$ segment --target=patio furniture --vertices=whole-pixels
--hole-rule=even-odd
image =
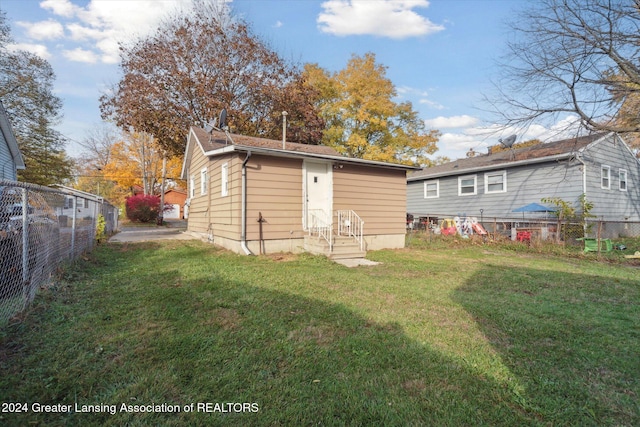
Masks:
[[[610,239],[583,238],[576,239],[584,241],[584,252],[599,252],[597,251],[606,252],[610,252],[612,249],[612,243]]]
[[[529,231],[517,231],[516,236],[516,240],[520,242],[528,241],[529,243],[531,240],[531,232]]]

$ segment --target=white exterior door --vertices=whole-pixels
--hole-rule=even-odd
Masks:
[[[315,212],[320,211],[324,212],[326,217],[330,222],[332,211],[332,172],[330,163],[322,163],[305,161],[303,167],[304,171],[303,175],[304,203],[303,222],[306,229],[311,222],[310,215]]]

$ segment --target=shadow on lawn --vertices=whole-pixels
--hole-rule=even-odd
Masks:
[[[633,394],[637,392],[637,367],[627,361],[638,353],[637,328],[637,285],[624,281],[602,291],[606,279],[576,275],[545,277],[546,272],[485,265],[466,285],[454,291],[452,298],[466,308],[524,389],[523,394],[443,354],[439,349],[407,337],[398,325],[374,323],[346,307],[256,286],[249,280],[228,280],[238,272],[218,271],[211,251],[198,246],[181,251],[175,264],[157,265],[158,251],[172,250],[170,246],[144,243],[131,254],[127,245],[113,245],[108,250],[120,253],[108,266],[90,259],[82,276],[109,279],[76,283],[68,292],[82,292],[86,307],[64,306],[64,316],[49,308],[26,319],[21,331],[34,331],[24,343],[19,333],[4,339],[0,347],[0,401],[73,404],[140,405],[164,403],[183,406],[193,403],[258,403],[258,413],[124,413],[108,414],[56,413],[0,414],[4,425],[44,424],[49,425],[459,425],[634,424]],[[265,268],[253,258],[233,258],[237,270]],[[320,268],[329,268],[325,261],[305,260],[305,265],[317,262]],[[179,266],[194,263],[187,276]],[[137,273],[126,270],[133,262]],[[619,321],[607,321],[607,316],[617,317]],[[49,360],[45,365],[33,360]]]
[[[141,354],[143,360],[155,359],[155,368],[171,374],[162,379],[163,386],[145,394],[145,400],[179,402],[257,402],[260,413],[227,415],[193,414],[182,419],[192,425],[215,423],[227,425],[475,425],[523,425],[536,424],[535,416],[519,405],[511,391],[489,379],[480,377],[460,364],[445,357],[438,351],[408,338],[397,324],[376,324],[341,306],[222,279],[214,273],[188,282],[175,270],[173,279],[163,278],[164,283],[179,283],[180,292],[173,285],[147,296],[143,304],[159,329],[191,330],[189,333],[166,333],[147,342]],[[132,422],[135,416],[118,421]]]
[[[638,304],[640,289],[636,281],[586,275],[513,268],[495,265],[486,265],[464,286],[456,289],[452,297],[471,314],[483,333],[501,355],[502,361],[519,380],[524,389],[521,398],[522,405],[532,410],[542,422],[549,424],[572,425],[638,425],[640,421],[640,408],[638,404],[640,369],[637,358],[640,351],[638,331],[640,327]]]
[[[260,288],[246,283],[225,280],[212,268],[197,276],[183,277],[178,269],[152,271],[129,280],[156,286],[150,291],[148,286],[133,288],[123,275],[119,280],[123,283],[81,284],[87,298],[92,298],[87,288],[112,301],[108,304],[91,303],[91,317],[73,313],[60,320],[45,310],[42,317],[28,316],[25,330],[37,330],[39,335],[50,335],[46,346],[37,334],[21,345],[21,352],[2,356],[0,401],[54,404],[118,405],[117,414],[53,413],[1,414],[4,425],[44,424],[49,425],[453,425],[535,425],[537,421],[506,387],[473,372],[434,349],[408,338],[397,325],[373,323],[342,306]],[[201,402],[222,403],[258,403],[258,413],[120,413],[121,403],[136,405],[160,404],[185,405]],[[50,359],[48,364],[24,365],[25,359]],[[76,323],[65,333],[59,333],[60,326],[71,319]]]

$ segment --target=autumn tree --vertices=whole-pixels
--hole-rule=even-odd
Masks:
[[[515,143],[509,148],[506,147],[501,144],[494,145],[489,147],[489,153],[495,153],[505,151],[512,149],[516,149],[530,147],[541,144],[543,142],[538,139],[531,139],[529,140],[523,141]]]
[[[203,126],[226,108],[228,113],[228,122],[233,132],[256,136],[277,138],[281,137],[281,111],[286,110],[292,118],[303,119],[313,107],[306,97],[300,93],[299,72],[285,61],[253,33],[249,25],[239,17],[233,16],[225,3],[195,0],[193,7],[165,20],[153,34],[136,42],[130,46],[121,45],[121,67],[123,76],[113,91],[101,97],[102,117],[112,119],[122,128],[133,128],[153,135],[163,148],[174,154],[183,155],[188,130],[191,125],[196,124]],[[290,135],[302,142],[313,142],[319,123],[312,123],[302,126],[293,122],[294,130]]]
[[[577,116],[583,127],[593,131],[640,132],[640,127],[635,102],[640,91],[640,64],[637,59],[640,55],[640,3],[636,1],[606,0],[540,0],[529,5],[511,26],[513,30],[505,57],[501,64],[500,81],[496,84],[497,96],[487,97],[490,107],[504,125],[523,128],[535,123],[553,125],[568,114]],[[620,113],[629,118],[634,120],[621,120]]]
[[[640,84],[630,83],[628,82],[624,84],[633,88],[636,90],[622,92],[613,87],[610,89],[613,96],[613,100],[619,105],[619,109],[614,119],[615,126],[626,127],[633,127],[640,126],[640,116],[638,113],[640,110]],[[636,156],[640,158],[640,131],[636,132],[625,132],[623,136],[625,140],[635,152]],[[621,76],[612,76],[613,79],[619,79]]]
[[[42,185],[59,184],[72,177],[72,161],[64,151],[66,142],[60,133],[53,128],[61,118],[62,101],[53,94],[53,84],[55,77],[51,66],[45,59],[25,51],[8,49],[12,40],[5,13],[0,10],[0,97],[6,110],[27,168],[18,172],[20,180]]]
[[[106,123],[91,128],[79,143],[83,150],[76,160],[76,179],[74,185],[75,188],[101,196],[109,200],[113,200],[118,199],[118,190],[116,181],[105,177],[104,172],[111,159],[112,148],[115,143],[122,140],[123,136],[116,126]]]
[[[369,53],[361,57],[354,55],[343,70],[331,74],[316,64],[306,64],[304,76],[307,84],[314,88],[317,94],[316,105],[326,126],[323,136],[323,143],[334,148],[341,153],[349,157],[409,164],[430,164],[431,160],[427,156],[434,153],[437,149],[436,143],[440,134],[437,130],[427,130],[423,121],[414,110],[410,102],[397,103],[392,100],[397,94],[395,87],[386,75],[386,67],[375,62],[375,54]]]
[[[109,161],[103,168],[103,178],[116,182],[119,188],[129,193],[134,186],[142,187],[144,195],[158,194],[163,191],[161,187],[162,175],[162,164],[165,153],[158,145],[149,134],[142,132],[125,132],[121,140],[114,143],[110,148]],[[169,185],[185,186],[179,180],[180,171],[182,164],[180,157],[172,157],[167,160],[167,175]]]

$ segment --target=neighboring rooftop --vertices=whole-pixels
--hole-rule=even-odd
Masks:
[[[510,163],[524,162],[528,160],[535,160],[564,155],[568,156],[582,149],[590,144],[607,135],[606,133],[597,133],[592,135],[539,144],[532,146],[510,150],[510,149],[491,154],[483,154],[450,162],[443,164],[425,168],[421,170],[409,174],[408,180],[418,180],[425,177],[442,176],[467,170],[482,169],[490,169],[493,167],[503,167]]]

